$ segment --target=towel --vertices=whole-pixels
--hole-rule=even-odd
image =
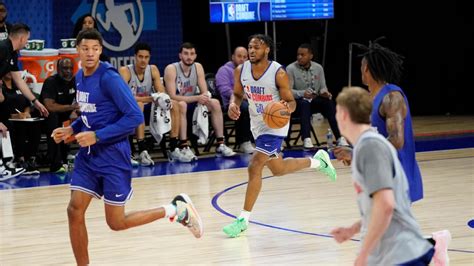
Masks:
[[[163,138],[163,135],[171,130],[171,117],[170,113],[171,105],[171,100],[169,96],[165,93],[154,93],[151,95],[153,98],[150,114],[150,125],[149,123],[150,132],[153,136],[157,142],[159,144]]]
[[[198,141],[196,141],[200,144],[204,144],[207,142],[209,134],[209,129],[208,110],[207,106],[206,106],[202,104],[198,103],[196,108],[195,109],[193,114],[192,125],[192,133],[198,137]],[[211,93],[207,91],[209,98],[211,98]]]

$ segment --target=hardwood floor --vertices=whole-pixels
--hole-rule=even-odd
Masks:
[[[308,170],[281,177],[264,178],[263,188],[251,219],[261,224],[251,224],[246,236],[234,239],[227,238],[222,232],[222,227],[233,220],[217,209],[236,215],[241,211],[246,185],[235,186],[248,181],[246,168],[206,172],[137,178],[133,179],[134,197],[127,205],[127,211],[156,207],[169,202],[176,193],[185,192],[191,196],[205,223],[204,236],[197,240],[181,225],[171,224],[165,219],[140,227],[121,232],[110,231],[105,221],[102,201],[93,200],[87,214],[91,265],[184,264],[264,265],[277,264],[348,265],[353,262],[360,242],[352,241],[340,245],[327,235],[334,226],[349,225],[359,217],[348,168],[336,162],[339,178],[337,182],[331,182],[316,172]],[[69,242],[66,209],[70,191],[66,185],[26,189],[0,190],[0,265],[75,264]],[[474,229],[467,226],[467,222],[474,217],[474,149],[462,149],[445,151],[418,153],[418,158],[425,185],[425,199],[412,207],[424,233],[448,228],[453,236],[449,254],[452,265],[474,265]],[[269,170],[265,170],[264,176],[270,176]]]

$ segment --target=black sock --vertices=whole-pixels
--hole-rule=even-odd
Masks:
[[[139,153],[140,153],[145,150],[146,150],[146,144],[144,139],[140,140],[138,140],[137,143],[138,143],[138,147]]]
[[[169,147],[170,151],[174,151],[175,149],[178,145],[178,141],[179,141],[177,137],[173,138],[170,138]]]
[[[217,137],[216,140],[218,145],[225,143],[224,142],[224,137]]]

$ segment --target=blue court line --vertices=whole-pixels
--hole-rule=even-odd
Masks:
[[[250,223],[266,227],[280,230],[290,232],[320,237],[329,238],[333,238],[333,236],[328,234],[324,234],[314,233],[303,231],[282,227],[272,225],[255,221],[248,221]],[[231,214],[220,207],[217,202],[220,197],[225,193],[233,189],[244,185],[249,182],[243,182],[238,184],[237,184],[227,188],[222,191],[215,194],[211,201],[214,208],[221,213],[232,218],[236,218],[236,216]],[[453,252],[469,253],[474,254],[474,251],[468,250],[452,249],[448,249],[448,251]],[[268,176],[266,177],[262,177],[262,180],[267,179],[274,176]],[[352,238],[351,241],[355,241],[359,242],[361,240]]]

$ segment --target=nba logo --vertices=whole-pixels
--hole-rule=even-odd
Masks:
[[[236,10],[235,8],[235,4],[228,4],[227,8],[228,18],[229,21],[234,21],[235,19],[235,14]]]

